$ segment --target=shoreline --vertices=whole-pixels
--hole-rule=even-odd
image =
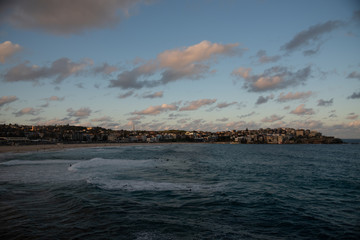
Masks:
[[[144,145],[148,145],[148,143],[101,143],[87,144],[75,143],[73,144],[55,144],[33,145],[29,145],[7,146],[0,146],[0,154],[5,153],[17,153],[36,152],[55,151],[68,149],[83,148],[89,148],[104,147],[125,146]]]
[[[192,144],[194,143],[180,142],[171,142],[153,143],[149,143],[143,142],[145,143],[86,143],[80,144],[82,143],[60,144],[49,144],[29,145],[7,146],[0,146],[0,154],[7,153],[17,153],[36,152],[57,151],[61,150],[70,149],[80,148],[84,148],[109,147],[132,146],[147,146],[152,145],[175,144]]]

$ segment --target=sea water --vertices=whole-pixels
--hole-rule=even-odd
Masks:
[[[73,149],[55,151],[0,155],[0,239],[7,239],[360,239],[360,145],[349,144],[339,145],[241,145],[219,144],[172,144],[154,145],[143,145]]]

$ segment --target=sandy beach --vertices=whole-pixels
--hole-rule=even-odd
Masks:
[[[99,143],[67,144],[58,144],[32,145],[4,146],[0,146],[0,154],[3,153],[20,153],[38,151],[36,152],[47,151],[55,151],[65,149],[78,148],[99,147],[103,147],[126,146],[138,146],[151,145],[174,144],[205,144],[203,143],[199,143],[179,142],[175,142],[147,143],[143,142],[145,143]]]
[[[0,153],[19,153],[36,151],[38,152],[42,151],[63,150],[61,149],[78,148],[99,147],[123,146],[142,145],[149,145],[149,143],[93,143],[95,144],[89,143],[91,144],[58,144],[36,145],[29,145],[7,146],[0,146]],[[158,143],[150,143],[153,144],[160,144]]]

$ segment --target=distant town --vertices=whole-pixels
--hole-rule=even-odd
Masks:
[[[100,127],[90,127],[63,125],[45,126],[32,126],[12,124],[2,124],[0,127],[0,145],[20,145],[43,144],[98,143],[148,143],[171,142],[197,142],[220,143],[245,144],[335,144],[342,143],[342,139],[328,136],[324,136],[319,132],[306,129],[282,128],[270,128],[254,130],[238,130],[214,132],[202,131],[167,130],[163,131],[123,130],[113,130]]]

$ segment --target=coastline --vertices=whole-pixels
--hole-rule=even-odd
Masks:
[[[100,147],[128,146],[141,145],[149,145],[149,143],[102,143],[86,144],[76,143],[78,144],[55,144],[33,145],[29,145],[7,146],[0,146],[0,154],[5,153],[17,153],[34,152],[55,151],[67,149],[82,148],[86,148],[93,147],[91,148]],[[162,143],[150,143],[151,144],[164,144]],[[164,143],[167,144],[172,144],[170,143]]]

